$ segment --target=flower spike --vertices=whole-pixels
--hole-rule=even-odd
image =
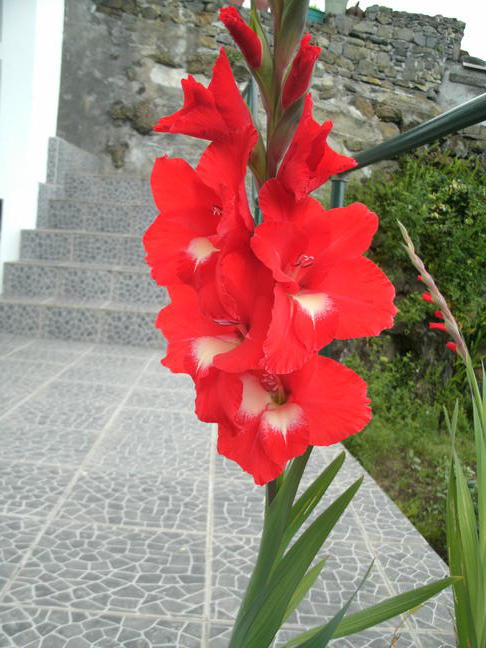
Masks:
[[[447,332],[446,326],[445,324],[441,322],[439,323],[432,322],[430,323],[429,324],[429,328],[432,330],[439,330],[445,332]]]

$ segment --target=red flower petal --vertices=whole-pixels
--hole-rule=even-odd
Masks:
[[[341,441],[347,437],[360,431],[371,419],[370,401],[366,395],[366,384],[357,374],[333,360],[315,355],[301,370],[283,378],[292,394],[292,399],[301,406],[309,423],[309,445],[330,445]]]
[[[327,138],[333,122],[326,122],[321,126],[312,118],[312,99],[309,93],[305,101],[303,114],[288,150],[277,173],[277,177],[288,191],[292,192],[298,200],[302,198],[320,186],[331,176],[354,167],[357,163],[353,158],[336,153],[327,143]]]
[[[313,287],[316,291],[319,285],[327,295],[339,314],[335,338],[340,339],[377,335],[383,330],[393,326],[393,318],[397,311],[393,303],[395,291],[393,286],[386,276],[375,264],[365,257],[358,257],[357,259],[345,261],[332,267],[321,279],[315,276]]]

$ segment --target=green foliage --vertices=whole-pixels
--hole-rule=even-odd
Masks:
[[[400,298],[407,293],[413,276],[402,249],[396,220],[403,222],[416,246],[418,254],[425,260],[429,270],[442,289],[466,336],[476,336],[486,325],[486,213],[486,172],[475,159],[462,159],[451,157],[435,149],[431,149],[414,157],[408,156],[399,160],[399,171],[385,175],[378,171],[366,184],[350,186],[347,198],[349,202],[359,200],[380,215],[380,228],[376,236],[371,255],[388,273],[397,284]],[[401,311],[399,321],[409,323],[420,321],[421,310],[410,299],[398,300]]]
[[[395,172],[376,172],[369,181],[349,186],[347,202],[361,201],[380,216],[380,227],[369,254],[388,274],[396,286],[399,311],[391,334],[356,344],[345,361],[368,382],[375,417],[366,431],[349,439],[347,445],[442,556],[447,559],[445,528],[445,506],[450,455],[450,442],[444,421],[443,406],[448,408],[465,393],[467,382],[464,368],[444,346],[447,338],[443,333],[427,330],[435,309],[419,298],[424,289],[418,281],[402,246],[397,220],[404,223],[420,255],[448,301],[465,335],[475,366],[484,357],[486,320],[486,173],[474,159],[463,160],[447,156],[434,148],[423,153],[401,159]],[[459,417],[456,444],[473,496],[475,488],[475,453],[468,423],[472,413],[467,405]]]

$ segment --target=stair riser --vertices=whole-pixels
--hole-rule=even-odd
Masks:
[[[4,295],[11,296],[70,299],[82,301],[88,300],[109,301],[132,304],[153,304],[161,307],[168,302],[167,294],[164,288],[157,286],[150,276],[148,267],[146,273],[77,268],[69,268],[11,263],[6,263],[4,269]]]
[[[77,307],[57,307],[39,304],[4,303],[0,303],[0,331],[20,335],[31,335],[37,337],[111,344],[146,346],[163,349],[165,344],[160,332],[154,327],[156,313],[138,313]]]
[[[118,178],[98,176],[66,175],[64,188],[66,198],[105,202],[143,203],[151,200],[151,191],[149,181],[130,178]]]
[[[131,207],[123,205],[97,205],[86,203],[58,200],[50,200],[46,226],[50,229],[75,230],[83,230],[95,232],[130,234],[141,236],[155,218],[157,212],[153,205],[135,205]]]
[[[143,266],[145,253],[142,244],[141,238],[137,236],[120,237],[112,234],[76,233],[59,231],[55,232],[39,230],[23,230],[21,236],[21,242],[20,259],[63,261],[98,264],[110,266]]]

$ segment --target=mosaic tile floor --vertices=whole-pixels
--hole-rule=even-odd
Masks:
[[[216,454],[214,429],[197,421],[192,413],[192,386],[184,376],[172,376],[159,364],[160,352],[149,349],[37,340],[0,334],[0,646],[56,648],[175,648],[225,648],[231,625],[255,557],[261,523],[263,493],[246,474]],[[374,556],[376,560],[371,576],[357,598],[355,609],[445,575],[445,565],[369,476],[323,550],[329,561],[320,580],[274,644],[279,647],[302,630],[328,619],[351,594]],[[450,592],[446,592],[405,620],[395,619],[376,629],[333,642],[333,646],[360,648],[454,647]],[[363,472],[358,463],[348,455],[339,484],[329,496],[334,495]],[[341,449],[314,450],[309,467],[309,480]]]

